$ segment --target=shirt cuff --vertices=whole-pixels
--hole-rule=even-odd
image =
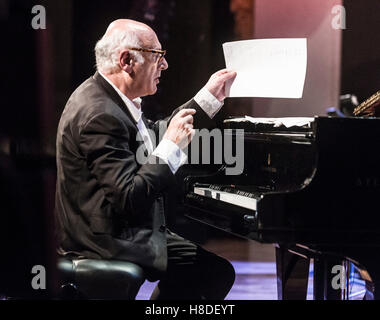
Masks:
[[[204,86],[196,95],[194,98],[195,102],[206,112],[211,119],[212,119],[221,108],[223,106],[224,102],[219,101],[214,95],[210,93],[208,89]]]
[[[152,154],[153,155],[163,160],[169,167],[174,175],[179,168],[179,167],[183,165],[187,160],[187,155],[179,148],[177,144],[168,139],[163,139],[159,144]]]

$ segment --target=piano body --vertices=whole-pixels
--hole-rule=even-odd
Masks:
[[[278,298],[283,299],[306,299],[309,261],[314,258],[314,299],[338,299],[347,293],[341,284],[338,289],[332,287],[335,265],[348,266],[355,263],[367,284],[366,299],[380,299],[380,285],[377,289],[380,272],[380,260],[377,256],[380,240],[380,118],[357,118],[315,117],[306,125],[289,127],[230,120],[224,122],[224,129],[236,139],[244,138],[244,171],[239,175],[226,175],[225,165],[220,166],[219,170],[186,177],[185,182],[185,200],[186,216],[239,236],[264,243],[276,243],[276,260],[278,284]],[[241,131],[234,129],[245,129],[242,138]]]

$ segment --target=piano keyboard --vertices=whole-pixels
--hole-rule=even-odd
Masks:
[[[193,192],[198,195],[206,197],[225,202],[230,204],[235,205],[256,211],[257,205],[257,199],[253,198],[251,194],[247,193],[246,192],[247,196],[235,193],[232,193],[220,190],[216,190],[212,188],[204,187],[200,187],[194,186]]]

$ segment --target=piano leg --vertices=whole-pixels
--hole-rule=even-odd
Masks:
[[[307,296],[307,290],[309,271],[309,265],[310,261],[307,257],[290,250],[286,247],[280,245],[276,245],[276,258],[277,282],[278,300],[306,300]]]
[[[365,281],[365,284],[366,292],[363,299],[364,300],[378,300],[378,297],[376,298],[377,289],[376,291],[373,282],[367,281]]]
[[[364,296],[363,300],[380,300],[380,281],[365,281],[365,286],[366,292]]]
[[[365,300],[380,300],[380,262],[376,254],[380,248],[380,247],[376,246],[367,246],[363,247],[349,248],[345,255],[349,257],[354,261],[356,261],[356,267],[360,274],[361,279],[365,281],[365,288],[366,292],[363,298]]]
[[[313,300],[340,300],[342,297],[342,292],[341,288],[337,289],[334,289],[332,284],[333,278],[338,276],[332,272],[334,266],[338,265],[342,265],[342,261],[324,257],[324,256],[314,257],[314,261],[313,292]]]
[[[376,257],[373,253],[368,255],[369,257],[367,262],[366,260],[366,265],[368,273],[366,275],[361,277],[365,280],[366,289],[366,292],[364,298],[366,300],[380,300],[380,275],[379,262]]]
[[[366,300],[380,300],[380,271],[377,263],[371,264],[373,263],[368,263],[369,267],[368,269],[367,267],[368,272],[365,272],[362,276],[362,277],[365,281],[365,286],[366,292],[363,299]]]

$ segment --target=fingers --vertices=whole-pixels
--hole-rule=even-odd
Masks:
[[[186,117],[188,115],[193,115],[197,112],[196,111],[195,109],[183,109],[179,111],[176,116],[179,117]]]
[[[229,71],[225,73],[223,73],[220,77],[224,80],[222,81],[226,81],[233,78],[237,76],[237,73],[234,71]]]
[[[186,117],[182,118],[182,120],[185,124],[189,123],[192,124],[193,122],[193,116],[191,115],[187,115]]]
[[[189,135],[190,142],[192,140],[195,135],[196,132],[195,129],[190,129],[190,137]]]
[[[222,69],[212,75],[208,82],[207,84],[206,82],[206,87],[212,95],[213,94],[219,101],[223,101],[226,98],[225,85],[227,81],[232,79],[237,76],[237,73],[234,71],[226,69]]]
[[[189,123],[186,123],[182,126],[184,127],[179,128],[176,134],[176,142],[178,146],[182,149],[184,149],[191,141],[195,135],[196,132],[194,128],[193,130],[193,125]]]
[[[222,69],[213,74],[212,77],[220,78],[228,80],[229,79],[235,77],[237,73],[235,71],[227,69]]]
[[[196,112],[196,110],[194,109],[181,109],[177,114],[177,116],[184,127],[187,127],[187,124],[190,124],[192,128],[193,127],[192,125],[194,120],[193,117],[193,116]]]
[[[226,69],[223,69],[213,74],[206,85],[211,93],[215,92],[216,93],[220,90],[221,90],[224,85],[227,81],[236,77],[237,73],[234,71]]]
[[[170,140],[178,145],[182,149],[187,146],[194,136],[195,135],[195,131],[193,127],[193,120],[194,122],[193,116],[197,111],[194,109],[181,109],[171,120],[163,138]]]
[[[189,144],[192,140],[195,135],[195,130],[193,129],[192,128],[189,132],[189,133],[187,137],[187,144]]]
[[[222,72],[218,75],[217,82],[222,83],[224,83],[229,80],[235,77],[236,77],[237,73],[235,71],[231,71],[227,70],[223,72]]]
[[[213,74],[212,76],[219,76],[224,74],[228,72],[230,70],[226,69],[222,69],[218,71]]]
[[[188,123],[187,122],[184,126],[184,130],[189,133],[193,131],[194,129],[193,130],[193,125]]]

